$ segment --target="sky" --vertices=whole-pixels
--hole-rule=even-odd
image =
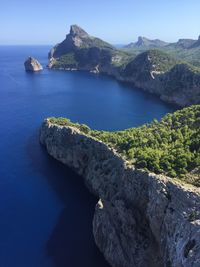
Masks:
[[[144,36],[151,39],[157,38],[171,42],[176,41],[180,38],[188,38],[197,39],[200,34],[200,0],[33,0],[0,0],[0,45],[33,44],[46,44],[51,45],[59,42],[63,40],[68,32],[71,24],[78,24],[90,34],[98,37],[113,44],[126,44],[133,41],[136,41],[138,36]]]

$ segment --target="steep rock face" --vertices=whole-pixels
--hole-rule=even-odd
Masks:
[[[95,239],[98,246],[110,264],[115,267],[200,267],[200,193],[199,189],[186,185],[184,186],[166,177],[150,174],[133,168],[122,158],[114,151],[109,148],[103,143],[96,140],[82,133],[76,128],[64,126],[58,126],[46,120],[43,124],[41,129],[40,138],[41,143],[45,146],[50,155],[73,169],[84,178],[86,186],[100,199],[96,207],[93,223],[93,230]]]
[[[54,47],[49,53],[49,68],[65,69],[69,70],[72,69],[83,70],[87,70],[93,72],[110,72],[111,67],[115,68],[114,64],[118,64],[118,62],[122,60],[123,52],[119,53],[117,49],[116,49],[111,45],[98,38],[90,36],[90,35],[77,25],[72,25],[70,29],[70,33],[66,37],[64,41]]]
[[[193,69],[190,65],[186,64],[178,64],[174,59],[162,52],[154,50],[150,50],[139,55],[134,59],[128,63],[122,73],[120,79],[134,84],[138,87],[142,88],[145,90],[160,96],[160,98],[167,102],[177,104],[180,106],[187,106],[192,104],[196,104],[200,103],[200,72]]]
[[[189,65],[185,64],[176,64],[170,71],[159,77],[159,81],[160,85],[159,88],[162,88],[161,98],[166,101],[172,103],[178,104],[181,106],[187,106],[192,104],[196,104],[200,103],[200,72],[195,72],[195,70],[192,70]]]
[[[24,62],[25,70],[28,71],[34,72],[39,71],[43,69],[42,65],[39,63],[39,61],[32,57],[30,57]]]

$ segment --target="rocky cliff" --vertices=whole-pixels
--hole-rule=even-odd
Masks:
[[[109,263],[114,267],[200,267],[200,193],[199,189],[179,182],[163,176],[160,176],[140,170],[136,170],[113,150],[103,143],[85,134],[75,127],[65,126],[60,126],[53,124],[48,120],[45,120],[42,126],[40,136],[40,141],[46,148],[50,155],[73,169],[82,176],[85,181],[86,186],[100,199],[96,207],[93,223],[93,230],[96,243]]]
[[[28,71],[34,72],[39,71],[43,69],[42,65],[39,63],[39,61],[32,57],[30,57],[24,62],[25,70]]]
[[[115,69],[127,55],[127,53],[119,51],[109,44],[98,38],[91,36],[81,28],[75,24],[70,27],[70,31],[67,35],[64,41],[55,46],[49,53],[49,67],[51,68],[71,70],[86,70],[97,73],[102,72],[109,73],[109,69],[110,69],[112,65],[112,71],[115,72]]]
[[[123,81],[131,82],[138,87],[155,94],[159,95],[164,101],[182,106],[186,106],[200,103],[200,70],[186,63],[180,63],[165,53],[157,50],[149,50],[139,55],[134,59],[129,62],[121,72],[121,76],[117,77]]]
[[[190,66],[186,64],[182,64],[166,53],[158,50],[149,50],[140,54],[135,57],[131,54],[121,50],[118,50],[111,45],[98,38],[91,36],[77,25],[71,25],[70,32],[66,37],[64,41],[54,47],[49,53],[49,68],[67,70],[85,70],[96,73],[105,73],[112,76],[121,81],[125,81],[133,84],[133,85],[150,92],[158,95],[165,101],[183,106],[200,103],[200,70],[194,69]],[[140,38],[140,43],[142,43],[146,40]]]

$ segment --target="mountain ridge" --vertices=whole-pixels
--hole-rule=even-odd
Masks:
[[[172,56],[164,50],[153,49],[144,51],[137,55],[118,49],[98,38],[90,36],[89,34],[77,25],[72,25],[64,41],[52,48],[49,54],[49,68],[53,69],[72,70],[83,70],[95,73],[102,73],[110,75],[121,81],[132,83],[133,85],[142,89],[158,95],[164,101],[183,106],[200,103],[200,69],[194,67]]]
[[[133,42],[123,47],[126,48],[155,48],[162,47],[167,45],[170,44],[159,39],[154,39],[152,40],[145,37],[139,36],[137,42]]]

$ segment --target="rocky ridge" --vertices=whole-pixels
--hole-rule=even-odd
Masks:
[[[54,47],[49,54],[49,68],[67,70],[86,70],[95,73],[104,73],[113,76],[118,80],[128,82],[142,89],[158,95],[162,100],[181,106],[186,106],[200,103],[200,71],[189,65],[181,62],[175,59],[166,53],[155,49],[146,51],[135,57],[132,55],[124,51],[118,50],[109,44],[97,38],[91,36],[78,26],[76,25],[72,25],[69,33],[64,41]]]
[[[158,39],[151,40],[145,37],[139,36],[137,42],[133,42],[125,46],[124,48],[142,48],[140,49],[149,48],[147,49],[156,48],[163,47],[169,44],[169,43],[163,41]]]
[[[46,148],[49,154],[55,158],[73,169],[84,178],[86,186],[100,199],[96,207],[93,223],[93,231],[96,243],[109,263],[114,267],[200,267],[200,193],[199,189],[179,182],[166,177],[145,172],[141,170],[136,170],[113,150],[103,143],[85,134],[75,127],[65,126],[60,126],[53,124],[48,120],[45,120],[42,126],[40,136],[40,141]]]
[[[28,71],[35,72],[39,71],[43,69],[42,65],[39,63],[39,61],[32,57],[30,57],[24,62],[25,70]]]

